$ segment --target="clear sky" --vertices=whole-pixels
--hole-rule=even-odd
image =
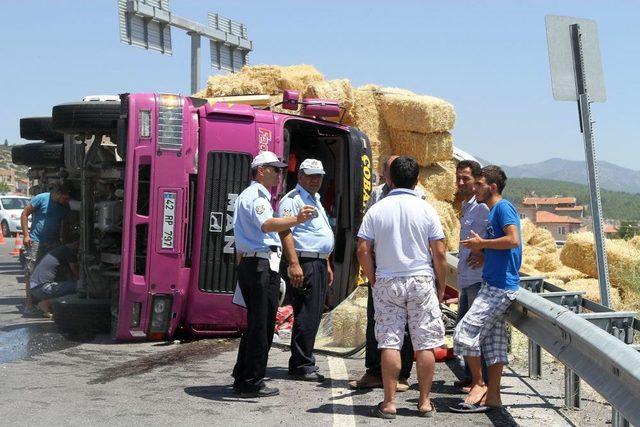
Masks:
[[[206,24],[208,10],[247,24],[254,51],[250,56],[250,64],[313,64],[328,78],[350,78],[355,86],[368,83],[407,88],[419,93],[439,96],[453,103],[459,117],[454,131],[455,145],[495,163],[513,165],[559,157],[574,160],[584,160],[584,148],[578,126],[577,106],[572,102],[557,102],[552,98],[544,18],[546,14],[568,15],[597,20],[608,101],[593,106],[598,158],[636,170],[640,169],[640,113],[639,42],[640,2],[622,1],[338,1],[169,0],[174,14]],[[1,0],[0,5],[0,84],[3,102],[0,111],[0,141],[19,142],[19,117],[50,115],[52,105],[78,100],[89,94],[111,94],[148,91],[189,93],[190,39],[183,31],[173,29],[173,57],[119,43],[117,0]],[[202,83],[212,72],[207,64],[208,44],[202,41]]]

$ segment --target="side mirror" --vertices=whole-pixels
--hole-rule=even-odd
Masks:
[[[338,100],[317,99],[306,98],[302,100],[303,106],[302,114],[305,116],[324,117],[339,117],[341,112]]]
[[[282,108],[289,110],[297,111],[298,109],[299,91],[289,90],[284,90],[283,97]]]

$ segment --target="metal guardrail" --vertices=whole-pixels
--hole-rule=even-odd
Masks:
[[[521,290],[508,314],[508,320],[530,339],[529,352],[529,376],[540,376],[541,370],[540,346],[565,365],[565,403],[571,407],[580,407],[579,378],[583,379],[613,406],[612,426],[640,425],[640,353],[637,346],[633,346],[633,332],[640,327],[639,322],[634,320],[634,312],[614,312],[608,308],[583,298],[584,292],[568,292],[559,287],[546,282],[543,277],[523,277]],[[455,287],[458,258],[448,253],[448,285]],[[582,314],[582,309],[589,309],[592,313]]]

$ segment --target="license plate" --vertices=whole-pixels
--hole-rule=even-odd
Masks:
[[[176,196],[176,193],[164,193],[163,217],[162,236],[162,240],[161,249],[174,249],[175,231]]]

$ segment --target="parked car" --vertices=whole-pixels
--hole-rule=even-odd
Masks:
[[[25,206],[29,203],[30,199],[29,197],[6,194],[0,194],[0,223],[2,230],[3,237],[9,237],[18,232],[22,232],[20,217]]]

